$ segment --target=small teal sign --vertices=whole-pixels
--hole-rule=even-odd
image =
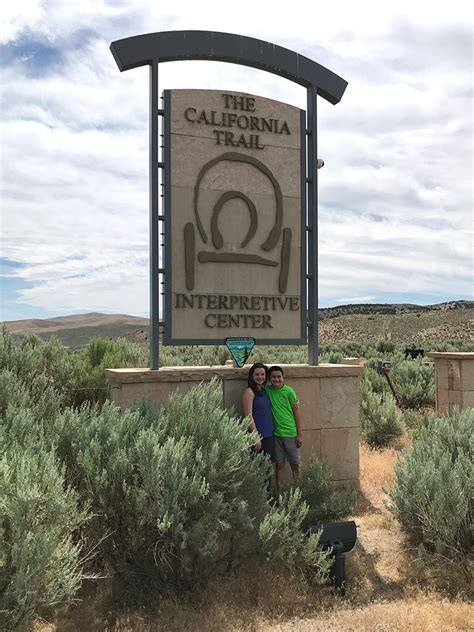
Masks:
[[[251,337],[244,338],[230,337],[225,339],[225,344],[238,367],[243,367],[247,360],[255,344],[255,338]]]

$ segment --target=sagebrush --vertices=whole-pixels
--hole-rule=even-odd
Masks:
[[[431,417],[415,432],[411,446],[403,452],[395,467],[395,481],[388,491],[390,510],[408,533],[429,552],[449,557],[461,556],[472,551],[474,542],[473,521],[474,475],[474,409],[456,410],[450,415],[442,417]]]

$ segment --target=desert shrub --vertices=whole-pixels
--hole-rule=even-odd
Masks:
[[[453,340],[446,340],[426,341],[423,345],[426,351],[441,352],[474,352],[474,341],[471,339],[459,340],[461,339],[455,339]]]
[[[434,405],[435,396],[434,367],[431,362],[425,362],[422,357],[414,359],[408,359],[395,363],[390,373],[399,404],[401,406],[407,408],[418,408]]]
[[[404,424],[407,429],[414,430],[419,428],[425,423],[426,419],[426,413],[422,411],[408,408],[407,408],[402,411],[403,416]]]
[[[352,357],[360,357],[364,356],[368,346],[367,344],[354,341],[350,341],[346,342],[335,343],[335,342],[320,344],[319,349],[321,356],[330,353],[334,352],[341,355],[341,357],[349,356]]]
[[[71,406],[78,407],[86,401],[103,403],[109,395],[109,383],[105,375],[105,368],[148,366],[148,352],[145,347],[122,339],[114,340],[93,338],[83,350],[70,350],[54,338],[45,342],[34,336],[26,336],[20,343],[16,343],[4,327],[0,341],[0,372],[8,371],[15,375],[26,387],[39,406],[41,397],[44,405],[47,401],[59,402],[61,408]]]
[[[160,361],[163,366],[213,366],[224,365],[231,357],[229,352],[225,346],[162,346],[160,349]]]
[[[124,339],[110,339],[92,338],[85,348],[74,354],[74,362],[76,381],[71,404],[78,408],[84,402],[97,402],[102,403],[108,398],[110,391],[110,385],[105,374],[105,369],[110,368],[145,367],[149,365],[149,358],[147,349],[143,346]]]
[[[320,355],[319,362],[321,363],[340,364],[342,360],[343,355],[341,351],[328,351],[325,353]]]
[[[32,374],[26,384],[12,371],[7,369],[0,372],[0,415],[4,415],[9,406],[19,409],[27,409],[33,411],[36,423],[50,418],[58,413],[61,407],[62,397],[50,382],[47,376],[43,374]]]
[[[307,363],[308,359],[308,352],[306,346],[296,346],[284,345],[280,346],[258,345],[252,352],[251,359],[248,360],[252,362],[262,362],[268,365],[275,364],[294,364]]]
[[[84,502],[89,501],[95,516],[90,522],[89,538],[94,541],[103,533],[111,534],[101,545],[102,553],[122,578],[133,578],[137,585],[167,591],[189,588],[230,565],[236,557],[250,546],[266,494],[266,480],[271,466],[263,455],[252,456],[250,449],[254,439],[246,432],[246,426],[221,408],[221,390],[216,382],[195,387],[187,395],[173,394],[160,408],[144,400],[138,410],[121,413],[108,402],[102,408],[85,406],[78,410],[66,410],[58,417],[52,429],[59,454],[66,465],[68,478],[79,490]]]
[[[433,364],[421,358],[411,359],[405,359],[404,355],[399,349],[392,353],[384,355],[384,360],[390,362],[389,371],[389,377],[393,385],[397,398],[398,406],[405,408],[420,408],[434,405],[435,388],[434,379],[434,369]],[[381,361],[380,356],[374,356],[367,360],[364,376],[370,383],[372,391],[379,394],[391,393],[385,376],[377,372],[376,368]]]
[[[8,369],[4,369],[0,374],[0,416],[4,415],[9,405],[19,406],[17,407],[25,408],[30,404],[31,400],[28,390],[12,371]]]
[[[94,368],[101,366],[107,368],[109,363],[113,365],[109,368],[130,367],[143,367],[148,366],[149,362],[148,351],[145,346],[132,342],[124,338],[112,339],[92,338],[84,349],[83,353],[89,365]]]
[[[306,583],[315,584],[322,584],[327,581],[332,562],[329,551],[322,550],[319,546],[320,532],[309,535],[305,534],[304,525],[308,512],[308,506],[302,499],[301,489],[295,488],[285,492],[278,505],[274,505],[270,511],[264,518],[259,526],[259,552],[267,561],[280,564],[285,566]]]
[[[385,376],[377,372],[374,367],[378,361],[370,360],[367,364],[364,373],[364,380],[369,383],[367,385],[372,391],[381,395],[389,392],[388,384]]]
[[[356,341],[350,341],[339,345],[336,345],[343,355],[349,357],[367,357],[369,352],[370,344]]]
[[[369,446],[377,448],[388,445],[390,441],[402,434],[404,430],[403,420],[402,415],[395,402],[391,394],[378,394],[372,390],[370,381],[364,377],[361,381],[360,392],[360,436]]]
[[[0,372],[8,371],[14,374],[32,393],[33,397],[40,396],[43,384],[45,389],[49,389],[49,393],[55,392],[54,399],[60,399],[60,404],[64,406],[72,403],[74,390],[77,376],[76,367],[69,351],[57,339],[53,338],[46,342],[42,341],[34,336],[25,337],[20,344],[15,344],[10,334],[4,328],[0,337]]]
[[[379,340],[376,345],[376,351],[380,353],[393,353],[396,349],[396,343],[386,336]]]
[[[456,556],[473,550],[473,501],[474,481],[473,472],[474,450],[474,409],[461,411],[457,410],[449,416],[431,419],[414,434],[411,446],[403,452],[395,467],[395,482],[387,492],[390,500],[389,509],[407,532],[429,552],[446,556]]]
[[[296,486],[300,490],[302,499],[308,505],[308,511],[302,525],[306,530],[311,526],[324,521],[343,518],[353,511],[356,500],[356,492],[350,489],[337,491],[332,478],[331,468],[327,463],[312,456],[308,462],[301,466]]]
[[[7,435],[3,433],[3,451],[0,461],[0,618],[3,622],[2,629],[17,629],[25,627],[38,608],[55,605],[72,597],[80,586],[83,576],[80,546],[73,543],[73,533],[87,520],[87,512],[79,509],[75,492],[65,486],[64,478],[53,451],[49,449],[40,441],[32,441],[26,431],[32,419],[22,419],[22,413],[17,412],[16,427]]]

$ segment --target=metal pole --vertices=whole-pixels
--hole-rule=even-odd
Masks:
[[[308,190],[308,289],[308,365],[318,365],[318,183],[317,160],[317,88],[311,85],[307,90],[307,124],[308,146],[308,172],[307,176]]]
[[[151,61],[149,75],[149,251],[150,267],[149,271],[150,289],[150,323],[149,328],[150,350],[150,369],[155,370],[159,369],[159,235],[159,212],[158,205],[159,201],[158,192],[159,185],[158,178],[158,108],[158,64],[156,60]]]

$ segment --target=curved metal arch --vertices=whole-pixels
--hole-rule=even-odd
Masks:
[[[306,57],[286,48],[261,40],[241,35],[209,31],[194,31],[172,31],[152,33],[126,38],[112,42],[110,48],[118,67],[122,71],[145,65],[171,61],[194,60],[204,60],[219,61],[248,66],[276,74],[305,87],[314,87],[319,95],[334,105],[341,100],[347,85],[346,81],[328,69]]]

